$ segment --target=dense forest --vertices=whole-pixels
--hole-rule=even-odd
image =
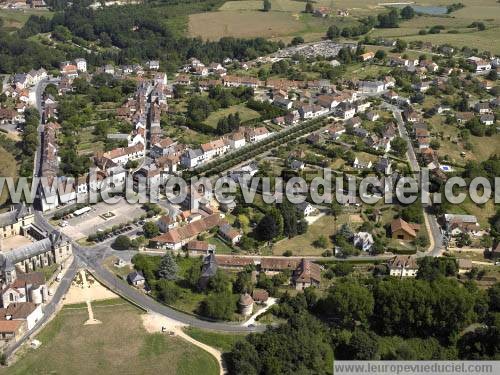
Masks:
[[[500,347],[500,331],[498,327],[500,312],[500,282],[485,291],[478,288],[474,281],[468,280],[462,284],[452,277],[457,271],[455,263],[445,259],[430,258],[421,262],[418,279],[372,278],[361,280],[348,277],[339,279],[326,294],[320,297],[315,290],[310,288],[294,297],[284,294],[279,305],[272,307],[272,313],[288,321],[275,329],[271,327],[264,333],[250,335],[236,345],[227,358],[230,374],[254,374],[331,373],[332,358],[365,360],[376,359],[392,360],[455,359],[499,359]]]
[[[0,31],[0,72],[9,73],[19,70],[18,62],[23,61],[22,69],[27,70],[43,66],[47,68],[56,67],[60,61],[84,55],[91,65],[100,65],[110,62],[118,64],[140,62],[150,59],[159,59],[167,71],[174,71],[189,57],[196,57],[205,62],[220,61],[227,57],[243,60],[252,59],[260,55],[270,53],[278,49],[279,43],[267,41],[262,38],[247,39],[223,38],[215,42],[204,41],[198,38],[188,38],[179,33],[179,26],[172,21],[196,11],[211,9],[217,4],[218,0],[191,0],[182,2],[168,1],[157,4],[147,4],[120,6],[94,10],[88,7],[88,0],[74,2],[55,13],[52,19],[41,16],[31,16],[21,30],[11,35]],[[59,43],[57,47],[47,48],[37,42],[27,40],[30,36],[50,32]],[[83,47],[93,51],[98,53],[85,53]],[[59,10],[59,5],[54,9]]]

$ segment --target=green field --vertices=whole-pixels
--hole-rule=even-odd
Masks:
[[[459,47],[465,46],[477,48],[481,50],[486,50],[496,53],[500,53],[500,44],[497,43],[500,30],[500,4],[495,0],[463,0],[464,8],[445,16],[418,16],[411,20],[400,23],[400,27],[395,29],[378,29],[373,31],[370,35],[376,37],[376,36],[393,38],[403,37],[401,38],[410,41],[417,40],[428,41],[434,44],[442,44],[447,43]],[[417,35],[421,29],[427,29],[436,25],[442,25],[446,28],[438,34]],[[476,20],[482,22],[486,25],[487,29],[483,31],[466,27]],[[417,2],[418,5],[446,5],[455,1],[429,1]],[[456,30],[460,33],[447,33],[451,30]]]
[[[325,19],[317,18],[303,12],[306,2],[289,0],[271,0],[272,7],[270,12],[262,12],[262,1],[258,0],[227,1],[216,11],[190,15],[188,28],[190,36],[198,36],[206,39],[215,40],[225,36],[244,37],[263,37],[288,42],[295,36],[300,35],[307,41],[318,40],[323,37],[329,25],[334,24],[340,28],[351,25],[359,18],[384,12],[388,9],[378,0],[319,0],[314,2],[315,7],[324,6],[332,9],[332,17]],[[496,43],[500,27],[500,4],[494,0],[463,0],[464,8],[447,15],[439,16],[422,15],[408,21],[400,22],[400,27],[393,29],[375,29],[370,34],[375,37],[403,38],[409,41],[414,40],[430,41],[435,44],[449,43],[458,46],[472,46],[495,53],[500,52],[500,44]],[[457,2],[454,0],[426,0],[414,2],[417,6],[443,6]],[[436,25],[443,25],[447,29],[438,34],[420,36],[419,31]],[[474,21],[485,22],[488,30],[482,31],[466,28]],[[343,18],[337,17],[335,13],[339,9],[348,9],[351,16]],[[449,34],[448,30],[457,30],[460,34]]]
[[[0,16],[4,21],[4,26],[10,28],[21,28],[25,23],[31,15],[43,16],[51,19],[54,13],[47,10],[35,9],[25,9],[21,10],[11,9],[0,9]]]
[[[467,160],[473,160],[480,161],[485,160],[491,155],[498,152],[498,146],[500,143],[500,134],[495,134],[490,137],[486,136],[482,137],[478,137],[471,135],[469,140],[472,145],[472,150],[466,150],[463,143],[459,137],[459,129],[452,125],[445,125],[443,116],[434,116],[430,121],[433,133],[442,135],[444,137],[438,139],[440,143],[440,147],[437,151],[438,155],[443,158],[446,157],[449,161],[463,166]],[[460,156],[462,152],[466,153],[464,157]]]
[[[300,256],[304,255],[319,256],[324,252],[325,248],[317,248],[313,246],[313,242],[318,239],[321,234],[328,239],[328,249],[332,249],[333,245],[330,240],[330,238],[343,223],[347,222],[349,216],[345,215],[341,215],[335,223],[334,216],[327,215],[320,218],[311,225],[309,225],[308,230],[305,234],[297,236],[291,239],[286,239],[279,242],[273,246],[272,251],[273,255],[282,255],[284,251],[291,250],[294,256]]]
[[[94,309],[95,316],[103,323],[98,325],[82,325],[88,317],[86,308],[64,308],[41,332],[36,338],[42,342],[42,346],[36,350],[28,349],[13,366],[0,369],[0,374],[70,374],[74,375],[117,374],[173,374],[180,375],[203,374],[218,374],[219,369],[216,359],[206,352],[180,339],[160,334],[148,334],[143,327],[140,316],[142,312],[127,303],[119,300],[114,300],[119,304],[114,306],[95,304]]]
[[[184,328],[184,332],[196,340],[212,347],[222,352],[227,352],[231,351],[235,343],[242,340],[244,338],[244,334],[225,334],[217,332],[199,329],[193,327],[189,327],[185,329]]]
[[[228,108],[219,110],[210,114],[209,116],[205,121],[206,124],[216,129],[218,121],[222,118],[226,117],[231,114],[239,113],[241,121],[242,122],[258,118],[260,117],[259,113],[251,109],[247,108],[245,104],[238,104],[240,105],[235,105]]]
[[[0,168],[0,176],[5,177],[17,177],[17,163],[14,157],[2,147],[0,145],[0,161],[1,159]],[[5,189],[1,192],[0,199],[0,205],[6,202],[8,194]]]
[[[354,21],[350,18],[343,19],[336,17],[325,19],[314,17],[310,14],[304,14],[305,2],[288,0],[273,0],[271,12],[262,12],[262,1],[228,1],[217,11],[189,15],[189,35],[202,37],[203,39],[216,40],[224,36],[245,37],[264,37],[272,39],[281,39],[288,43],[294,36],[302,36],[306,41],[317,40],[323,37],[328,27],[334,23],[341,27],[352,25]],[[318,1],[316,6],[325,5],[333,9],[331,1]]]

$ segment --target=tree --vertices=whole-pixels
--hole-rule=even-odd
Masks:
[[[400,53],[405,51],[407,47],[407,42],[403,40],[399,39],[396,42],[395,49],[394,47],[395,52],[399,52]]]
[[[340,204],[336,199],[333,199],[331,204],[330,207],[330,212],[334,218],[336,221],[338,217],[342,212],[343,210],[343,208]]]
[[[160,279],[171,280],[176,280],[178,273],[178,266],[171,252],[167,252],[162,258],[158,270],[158,276]]]
[[[470,235],[468,233],[462,232],[457,236],[456,241],[457,246],[461,248],[464,247],[469,246],[473,243],[472,242]]]
[[[219,269],[213,277],[209,279],[208,285],[208,289],[216,293],[223,293],[230,290],[231,286],[231,284],[225,272]]]
[[[381,60],[385,59],[387,55],[386,51],[382,50],[377,50],[375,54],[375,58],[379,60]]]
[[[429,241],[427,237],[424,234],[420,233],[416,238],[414,242],[417,247],[421,249],[422,249],[429,245]]]
[[[459,358],[469,360],[480,360],[493,359],[498,360],[500,351],[500,329],[497,327],[488,327],[486,328],[478,328],[472,332],[468,332],[460,338],[457,345],[459,350]]]
[[[346,240],[349,241],[353,238],[354,234],[352,230],[348,224],[346,223],[344,223],[336,235],[337,238],[335,239],[342,238]]]
[[[433,281],[439,278],[449,276],[455,276],[458,271],[457,263],[456,263],[455,259],[451,258],[424,257],[418,260],[419,267],[417,275],[417,279],[421,279],[431,281]]]
[[[233,284],[233,288],[234,292],[239,294],[248,293],[252,293],[253,289],[253,284],[251,274],[251,272],[244,271],[240,271],[242,272],[239,272],[235,281]]]
[[[398,136],[392,140],[391,145],[391,149],[397,156],[402,157],[406,154],[407,148],[408,146],[406,141],[402,138]]]
[[[374,298],[367,288],[355,282],[341,282],[330,289],[326,298],[319,301],[317,307],[320,313],[328,318],[333,320],[338,326],[346,328],[354,328],[357,324],[366,325],[373,312],[374,306]]]
[[[415,14],[414,8],[408,5],[402,9],[400,14],[402,18],[407,20],[410,19],[414,18]]]
[[[297,313],[292,312],[286,323],[262,333],[258,333],[246,336],[244,340],[236,344],[227,357],[227,363],[230,374],[252,375],[261,374],[324,374],[331,366],[331,360],[333,356],[329,333],[327,327],[307,312]]]
[[[339,37],[340,35],[340,30],[337,26],[333,25],[332,25],[328,27],[327,34],[326,34],[329,39],[334,39]]]
[[[366,331],[358,328],[359,329],[355,329],[348,343],[341,345],[337,348],[336,355],[339,359],[370,360],[376,359],[379,351],[379,347],[377,335],[370,331]]]
[[[308,1],[307,2],[305,6],[305,13],[313,13],[314,10],[312,2]]]
[[[328,242],[327,238],[323,235],[321,235],[313,242],[313,246],[317,247],[318,248],[324,248],[328,247]]]
[[[201,274],[201,268],[202,266],[200,257],[199,259],[198,257],[188,269],[186,273],[186,279],[193,290],[199,289],[198,288],[198,284]]]
[[[498,282],[492,286],[487,290],[489,301],[489,307],[491,311],[500,312],[500,283]]]
[[[158,281],[156,285],[156,289],[160,300],[167,304],[172,304],[176,302],[179,298],[181,293],[180,287],[175,284],[175,282],[164,279]]]
[[[303,37],[299,36],[297,36],[293,38],[290,44],[293,46],[296,46],[301,44],[305,42],[304,41]]]
[[[62,41],[67,41],[71,39],[71,31],[66,27],[61,25],[57,25],[52,32],[52,36],[56,39]]]
[[[420,203],[418,200],[413,203],[407,206],[402,209],[401,214],[402,219],[408,222],[418,223],[421,224],[424,222],[423,209],[421,202]]]
[[[225,292],[215,293],[210,295],[201,303],[200,308],[200,313],[205,316],[215,319],[222,320],[230,320],[235,310],[236,305],[232,294],[228,291],[223,291]]]
[[[354,267],[353,266],[353,265],[347,262],[338,262],[333,268],[333,273],[338,277],[343,277],[348,275],[353,272]]]
[[[375,283],[373,290],[373,296],[375,303],[371,322],[371,326],[384,335],[399,335],[405,337],[435,337],[441,340],[448,340],[470,324],[473,313],[475,298],[468,290],[459,284],[455,279],[440,278],[431,282],[424,280],[410,280],[388,279]]]
[[[267,12],[271,10],[272,5],[270,0],[263,0],[263,11]]]
[[[149,221],[144,224],[143,227],[144,234],[146,238],[152,238],[158,235],[159,233],[159,227],[153,222]]]
[[[129,237],[122,235],[118,235],[120,236],[117,236],[113,244],[113,248],[117,249],[118,250],[128,250],[130,247],[130,241]]]
[[[279,230],[276,221],[274,217],[268,214],[263,217],[258,224],[255,230],[257,238],[262,241],[269,241],[273,239],[278,236]]]

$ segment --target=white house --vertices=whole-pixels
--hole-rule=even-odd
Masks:
[[[359,83],[358,87],[360,92],[368,94],[374,94],[383,92],[385,90],[385,86],[384,82],[380,81],[359,81]]]
[[[402,255],[398,255],[388,261],[389,272],[391,276],[400,277],[416,277],[418,270],[418,265],[414,256]]]
[[[253,143],[254,142],[258,142],[265,139],[266,138],[270,135],[269,131],[264,127],[258,127],[246,131],[245,133],[246,141]]]
[[[205,161],[205,157],[203,151],[200,149],[188,149],[182,154],[181,159],[181,164],[188,168],[192,168],[195,167],[204,161]]]
[[[354,246],[366,252],[370,251],[374,243],[373,237],[370,233],[366,232],[359,232],[354,235],[353,241],[354,245]]]
[[[81,58],[78,58],[74,61],[78,71],[82,72],[86,72],[87,70],[87,63],[85,59]]]
[[[372,161],[368,160],[364,160],[364,159],[358,156],[356,156],[354,161],[353,163],[353,167],[357,169],[370,169],[372,166]]]

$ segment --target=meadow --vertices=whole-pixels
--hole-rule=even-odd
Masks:
[[[164,374],[169,375],[208,374],[206,375],[218,374],[218,365],[215,358],[208,353],[178,338],[159,333],[149,334],[143,327],[140,315],[142,311],[121,300],[117,299],[114,304],[106,303],[94,303],[93,307],[96,319],[100,320],[103,324],[93,325],[82,325],[88,317],[86,306],[77,306],[64,307],[58,314],[40,333],[36,338],[42,342],[42,346],[36,350],[27,349],[13,366],[0,369],[0,374],[10,375],[25,374],[72,374],[76,375],[111,374]]]
[[[43,16],[51,19],[54,13],[47,10],[39,9],[0,9],[0,17],[3,21],[5,27],[13,29],[18,29],[22,27],[26,22],[31,15]]]
[[[355,23],[359,18],[383,12],[387,9],[380,0],[319,0],[314,3],[315,7],[325,6],[332,9],[332,14],[327,20],[303,13],[305,2],[290,0],[272,0],[272,9],[268,12],[262,12],[262,0],[243,0],[241,1],[228,1],[215,11],[189,15],[188,30],[189,35],[211,40],[216,40],[224,36],[247,37],[263,37],[288,42],[295,36],[302,36],[306,42],[322,39],[328,27],[334,23],[340,28]],[[500,29],[500,4],[494,0],[462,0],[466,8],[441,16],[420,15],[409,21],[402,21],[399,28],[389,29],[375,29],[369,34],[375,37],[402,38],[408,41],[417,40],[429,41],[435,44],[449,43],[458,46],[474,46],[482,50],[488,50],[494,53],[500,53],[500,45],[497,41]],[[456,2],[455,0],[423,0],[414,3],[420,6],[444,6]],[[446,29],[439,34],[418,35],[420,30],[427,29],[436,25],[443,25]],[[483,22],[488,28],[482,32],[468,27],[474,21]],[[337,9],[348,9],[351,16],[342,18],[335,15]]]

